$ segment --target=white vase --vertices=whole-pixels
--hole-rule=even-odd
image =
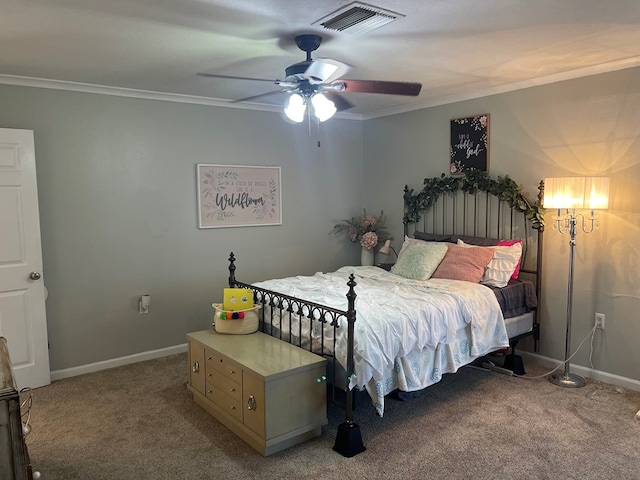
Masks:
[[[374,253],[373,249],[368,249],[364,247],[362,247],[361,252],[361,265],[364,266],[370,266],[374,265]]]

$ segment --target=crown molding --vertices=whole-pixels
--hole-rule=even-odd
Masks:
[[[159,92],[127,88],[58,80],[0,74],[0,84],[69,91],[132,98],[201,105],[248,110],[265,111],[281,113],[281,107],[246,102],[240,103],[227,100],[206,97]],[[338,118],[357,120],[363,120],[361,115],[340,112],[334,116]]]
[[[476,91],[435,97],[419,103],[386,109],[363,115],[361,119],[366,120],[408,112],[416,110],[460,102],[523,89],[539,86],[605,73],[636,67],[640,66],[640,57],[630,57],[625,59],[593,66],[576,69],[536,78],[494,86]]]
[[[404,113],[427,108],[465,101],[538,86],[640,66],[640,57],[631,57],[626,59],[549,75],[542,77],[510,83],[470,92],[433,97],[422,102],[379,110],[366,114],[356,114],[345,112],[336,113],[335,118],[354,120],[367,120]],[[281,113],[281,109],[275,106],[245,102],[236,102],[214,98],[143,90],[85,83],[0,74],[0,84],[31,87],[124,97],[230,108]]]

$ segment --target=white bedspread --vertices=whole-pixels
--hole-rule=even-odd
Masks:
[[[496,349],[508,346],[508,338],[501,310],[493,292],[483,285],[453,280],[435,279],[424,281],[409,280],[376,267],[348,266],[331,273],[317,273],[312,276],[298,276],[255,283],[256,286],[340,309],[347,309],[347,283],[349,275],[353,272],[357,285],[354,355],[355,377],[350,378],[350,388],[366,388],[378,412],[382,416],[384,408],[384,396],[396,388],[408,391],[419,390],[440,380],[443,373],[454,372],[461,366]],[[347,342],[346,319],[337,331],[336,358],[346,368]]]

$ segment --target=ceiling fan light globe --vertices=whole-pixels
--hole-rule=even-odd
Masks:
[[[311,99],[311,102],[313,106],[315,116],[320,122],[324,122],[330,118],[336,113],[337,109],[333,101],[329,100],[326,96],[321,93],[315,93]]]
[[[306,105],[304,99],[300,94],[294,93],[288,99],[284,111],[285,115],[292,121],[297,123],[301,123],[304,119],[305,109],[306,111]]]

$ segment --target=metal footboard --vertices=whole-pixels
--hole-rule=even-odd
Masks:
[[[341,327],[339,319],[344,319],[347,324],[347,361],[344,393],[346,400],[345,421],[339,425],[335,443],[333,449],[347,458],[365,451],[359,426],[355,423],[353,408],[354,403],[353,392],[349,385],[354,372],[354,324],[356,320],[355,300],[357,296],[355,292],[355,278],[352,273],[346,285],[348,306],[347,310],[337,309],[238,281],[235,276],[235,257],[232,251],[229,258],[229,287],[234,288],[245,288],[254,291],[254,303],[262,305],[259,315],[259,330],[265,333],[321,356],[331,358],[330,387],[331,399],[335,401],[337,397],[336,393],[342,383],[339,377],[341,370],[335,356],[336,330]],[[333,335],[328,345],[325,336],[325,326],[327,322],[333,329]],[[314,323],[319,325],[320,338],[313,341]],[[308,340],[303,334],[303,322],[308,319]],[[286,328],[283,328],[283,322],[287,322]],[[297,332],[292,328],[297,325]]]

